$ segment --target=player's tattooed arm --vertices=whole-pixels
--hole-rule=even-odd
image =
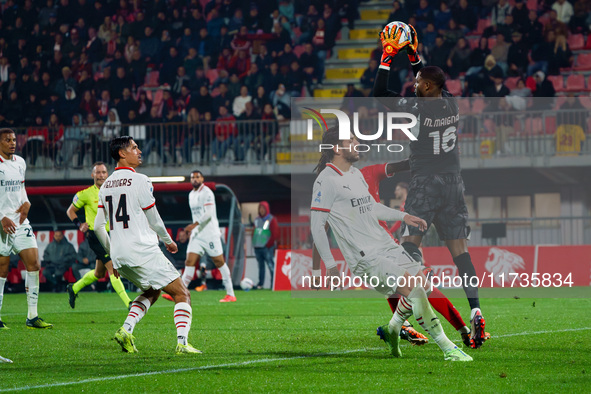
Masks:
[[[410,170],[410,162],[408,158],[404,160],[392,163],[388,163],[386,169],[386,173],[390,176],[394,175],[396,173]]]

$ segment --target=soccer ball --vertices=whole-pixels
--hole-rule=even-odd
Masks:
[[[249,278],[245,278],[240,282],[240,286],[242,290],[247,291],[251,290],[253,288],[254,284],[254,282]]]
[[[411,29],[406,23],[398,21],[394,21],[387,24],[383,31],[385,35],[386,33],[386,27],[388,28],[388,32],[391,32],[392,30],[397,28],[402,30],[402,33],[400,37],[399,42],[401,44],[406,43],[404,42],[409,43],[411,42]]]

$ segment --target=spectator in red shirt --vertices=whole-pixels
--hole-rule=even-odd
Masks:
[[[212,151],[214,161],[223,159],[228,149],[237,135],[236,119],[228,110],[225,106],[219,106],[219,116],[216,120],[215,131],[215,140],[213,144]]]

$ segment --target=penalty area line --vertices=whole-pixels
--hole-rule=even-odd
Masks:
[[[76,381],[54,383],[32,386],[26,386],[10,388],[0,388],[0,392],[7,392],[58,387],[121,379],[166,374],[170,374],[194,371],[207,370],[219,368],[247,366],[249,365],[282,361],[287,361],[311,358],[340,355],[378,350],[383,349],[381,348],[366,348],[334,352],[330,352],[290,357],[267,358],[240,362],[208,365],[197,367],[174,369],[139,373],[97,378],[92,378]],[[497,335],[493,335],[490,339],[505,338],[518,336],[537,335],[591,330],[591,327],[578,328],[525,332]]]

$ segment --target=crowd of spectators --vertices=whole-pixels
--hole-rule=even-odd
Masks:
[[[529,89],[529,96],[550,97],[555,95],[554,89],[547,76],[560,74],[562,68],[569,68],[573,63],[574,58],[568,44],[568,34],[587,34],[591,23],[591,2],[583,0],[575,0],[572,5],[568,0],[540,0],[537,9],[530,10],[524,0],[515,0],[511,6],[507,0],[483,0],[479,1],[457,0],[406,0],[403,5],[398,1],[394,1],[392,11],[387,21],[401,21],[411,24],[416,28],[419,38],[419,52],[425,64],[438,66],[448,74],[450,79],[458,79],[460,75],[464,75],[463,96],[503,97],[512,93],[503,82],[509,77],[517,77],[523,86],[518,93],[523,95]],[[402,91],[411,76],[405,53],[400,53],[394,61],[389,82],[391,90]],[[362,88],[368,89],[372,87],[381,53],[380,46],[373,53],[369,66],[360,81]],[[491,25],[483,29],[478,39],[475,35],[478,30],[479,19],[489,20]],[[473,49],[470,40],[477,44]],[[405,94],[413,95],[410,89]]]
[[[50,145],[67,139],[78,140],[93,129],[103,141],[122,131],[121,125],[132,123],[150,123],[205,122],[288,118],[290,98],[299,96],[302,91],[322,82],[324,62],[336,39],[343,18],[348,18],[351,25],[357,16],[357,2],[323,0],[317,1],[274,0],[270,1],[200,0],[7,0],[1,6],[0,39],[0,127],[29,127],[31,140]],[[68,161],[71,157],[71,149],[55,160]],[[223,153],[225,146],[221,141],[213,149]],[[293,50],[298,44],[303,50],[296,55]],[[223,131],[216,135],[214,139],[224,139]],[[45,132],[34,131],[41,127]]]

